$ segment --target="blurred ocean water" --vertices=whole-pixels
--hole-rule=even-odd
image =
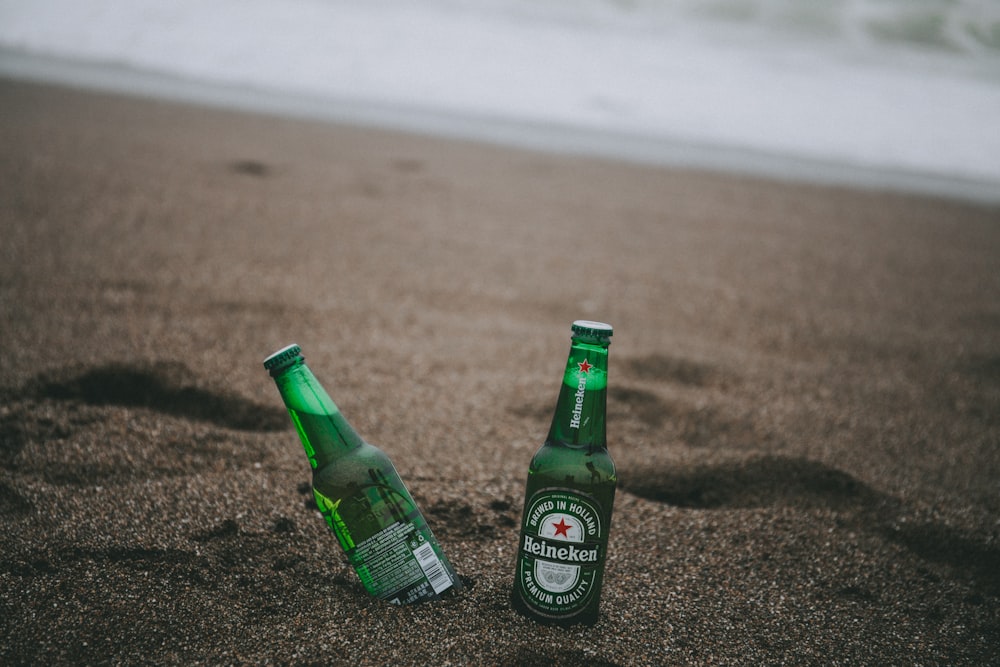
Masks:
[[[607,154],[653,162],[753,170],[821,180],[876,182],[915,189],[942,189],[993,200],[1000,199],[1000,0],[421,0],[370,0],[362,4],[335,0],[129,0],[0,0],[0,72],[16,75],[346,120],[572,152]]]

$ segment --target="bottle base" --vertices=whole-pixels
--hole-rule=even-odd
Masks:
[[[564,627],[581,626],[592,626],[597,624],[599,620],[599,609],[587,609],[575,614],[564,616],[555,616],[539,613],[529,606],[514,592],[511,596],[511,607],[518,614],[537,623],[544,625]]]

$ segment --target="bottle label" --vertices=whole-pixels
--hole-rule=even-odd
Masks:
[[[366,587],[373,595],[397,604],[409,604],[423,598],[434,598],[452,586],[452,580],[429,540],[411,522],[396,522],[358,544],[347,554]]]
[[[340,501],[331,501],[314,488],[317,504],[340,543],[367,591],[372,595],[396,604],[409,604],[414,602],[435,599],[455,583],[450,568],[435,549],[433,536],[414,522],[412,515],[392,523],[359,543],[355,543],[339,512]]]
[[[524,517],[516,577],[522,599],[540,615],[558,618],[573,616],[585,609],[597,593],[598,576],[603,566],[606,544],[605,531],[597,505],[590,499],[572,491],[561,489],[543,489],[530,498]]]

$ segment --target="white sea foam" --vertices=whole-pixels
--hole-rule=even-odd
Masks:
[[[13,74],[304,114],[560,150],[615,155],[648,161],[755,170],[786,176],[940,190],[998,201],[1000,191],[1000,3],[995,0],[673,0],[370,0],[362,4],[335,0],[129,0],[0,0],[0,70]]]

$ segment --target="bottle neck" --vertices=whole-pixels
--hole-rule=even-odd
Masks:
[[[300,360],[274,374],[273,378],[299,435],[313,469],[321,468],[344,453],[363,444],[363,440],[341,414],[339,409],[305,363]]]
[[[608,354],[609,340],[599,340],[573,338],[554,415],[546,444],[606,448],[606,409]]]

